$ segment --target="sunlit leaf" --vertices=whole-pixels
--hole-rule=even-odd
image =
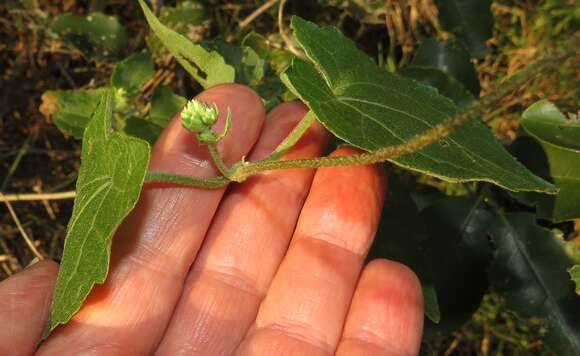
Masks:
[[[445,120],[456,113],[457,109],[453,102],[439,94],[434,90],[409,79],[391,74],[378,66],[335,28],[323,28],[295,16],[292,23],[295,36],[311,63],[296,59],[284,75],[285,83],[313,110],[320,121],[336,136],[357,147],[370,151],[401,143]],[[453,135],[418,152],[397,158],[392,161],[400,166],[454,182],[477,181],[489,181],[510,190],[556,191],[551,184],[534,175],[512,157],[494,137],[491,131],[481,121],[473,120]]]
[[[80,169],[76,187],[77,194],[71,218],[68,225],[62,260],[54,293],[49,323],[45,332],[45,336],[59,325],[67,322],[77,312],[95,284],[104,283],[108,272],[111,243],[113,235],[118,226],[135,205],[138,199],[148,165],[151,147],[145,142],[118,132],[112,132],[111,125],[114,102],[112,93],[107,89],[103,95],[84,133]]]
[[[223,57],[216,52],[207,50],[200,45],[192,43],[190,40],[161,23],[150,10],[143,0],[139,0],[140,5],[151,28],[164,45],[184,68],[187,72],[205,88],[207,88],[218,84],[234,82],[235,76],[235,72],[233,67],[225,63]]]
[[[46,115],[51,117],[55,125],[64,133],[79,139],[83,138],[83,133],[90,119],[91,115],[95,110],[105,89],[96,89],[94,90],[48,91],[43,94],[42,99],[41,111]]]
[[[177,2],[174,7],[167,3],[163,3],[159,10],[159,21],[172,30],[188,38],[194,42],[199,42],[203,35],[205,29],[204,25],[208,19],[208,13],[202,1],[190,0],[183,0]],[[146,38],[147,45],[152,54],[156,57],[160,57],[164,58],[169,52],[165,49],[163,44],[154,34]]]
[[[235,69],[235,82],[249,86],[253,86],[259,83],[264,78],[265,70],[265,60],[259,56],[251,47],[245,46],[240,47],[220,40],[209,43],[211,49],[223,56],[225,62],[230,65]]]

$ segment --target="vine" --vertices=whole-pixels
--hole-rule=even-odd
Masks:
[[[491,108],[497,106],[503,98],[512,93],[541,73],[545,75],[558,69],[562,62],[576,55],[576,50],[580,45],[580,31],[566,41],[558,45],[556,49],[542,55],[522,69],[507,78],[489,95],[483,97],[447,120],[400,144],[379,149],[375,151],[352,155],[332,157],[323,157],[307,159],[278,160],[282,155],[297,142],[315,120],[315,116],[311,111],[306,115],[270,156],[262,160],[250,162],[240,161],[229,168],[225,166],[216,148],[215,143],[224,137],[227,132],[232,113],[228,112],[225,132],[209,141],[201,138],[199,142],[208,142],[208,148],[218,170],[222,173],[221,177],[209,179],[193,179],[189,177],[158,172],[149,172],[146,177],[146,182],[172,183],[207,188],[220,188],[232,181],[237,182],[243,182],[249,177],[270,170],[367,165],[383,162],[415,152],[448,136],[463,127],[466,123],[479,117]],[[191,111],[195,109],[188,106],[182,112],[182,118],[185,127]],[[214,116],[212,123],[216,121],[218,116]],[[193,99],[190,103],[200,103]]]

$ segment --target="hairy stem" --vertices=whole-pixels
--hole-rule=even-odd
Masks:
[[[541,56],[524,68],[504,80],[490,95],[483,97],[449,119],[423,132],[400,144],[379,149],[375,151],[355,155],[279,161],[264,160],[253,162],[248,162],[240,166],[234,175],[240,180],[266,170],[294,168],[313,168],[372,164],[391,160],[401,156],[415,152],[448,136],[459,129],[468,122],[479,117],[490,108],[498,105],[503,98],[519,88],[537,75],[542,74],[556,70],[565,59],[575,55],[577,49],[580,45],[580,31],[555,50]]]
[[[227,167],[225,163],[222,159],[217,149],[217,145],[215,142],[211,142],[209,143],[208,144],[208,149],[211,156],[214,162],[214,163],[222,175],[224,177],[229,179],[231,175],[231,169]]]
[[[221,188],[227,186],[230,182],[230,180],[223,177],[218,177],[205,179],[187,176],[177,175],[169,173],[151,171],[146,174],[145,181],[147,183],[165,183],[197,187],[209,189],[214,189]]]
[[[502,99],[519,88],[537,75],[543,75],[557,70],[563,61],[576,55],[576,49],[580,47],[580,32],[577,32],[554,50],[544,54],[522,69],[501,82],[492,93],[482,98],[443,122],[427,130],[400,144],[383,148],[370,152],[354,155],[278,161],[274,159],[279,157],[297,142],[311,124],[310,120],[314,120],[315,114],[311,113],[307,114],[293,131],[277,148],[272,155],[263,160],[251,162],[239,162],[231,168],[219,166],[223,163],[216,150],[212,155],[221,172],[229,176],[207,179],[195,178],[155,172],[149,172],[145,181],[166,182],[208,188],[217,188],[225,186],[231,181],[241,182],[251,176],[263,171],[283,169],[332,167],[341,166],[367,165],[392,160],[398,157],[418,151],[450,135],[470,121],[479,117],[491,108],[498,105]]]

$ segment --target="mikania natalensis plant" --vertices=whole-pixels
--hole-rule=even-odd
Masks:
[[[222,175],[215,178],[205,179],[159,172],[148,172],[146,181],[171,183],[206,188],[220,188],[231,182],[242,182],[251,176],[268,170],[366,165],[383,162],[418,151],[427,146],[443,139],[458,130],[471,120],[478,118],[490,108],[497,106],[503,98],[512,93],[539,74],[545,75],[558,69],[557,65],[575,53],[575,49],[580,43],[580,33],[576,33],[560,47],[541,56],[521,70],[507,78],[487,96],[481,98],[454,116],[400,144],[379,149],[375,151],[352,155],[289,160],[277,160],[297,142],[317,118],[311,110],[305,116],[276,149],[266,158],[260,161],[248,162],[243,159],[231,167],[227,167],[219,155],[215,144],[226,136],[231,126],[232,115],[229,106],[228,108],[224,130],[218,134],[212,128],[219,118],[219,110],[215,103],[211,105],[196,99],[190,100],[181,112],[182,126],[189,131],[197,134],[198,142],[206,144],[216,166]]]
[[[167,172],[147,171],[150,154],[150,144],[136,137],[110,129],[114,109],[126,107],[126,94],[121,90],[104,95],[83,134],[83,152],[73,216],[69,225],[49,323],[45,336],[60,324],[66,323],[79,309],[94,285],[106,281],[111,242],[116,228],[136,204],[144,182],[170,183],[210,189],[224,187],[233,182],[243,182],[249,177],[269,170],[363,165],[392,161],[404,167],[453,181],[488,181],[510,190],[556,193],[557,187],[526,170],[497,142],[488,128],[476,122],[471,122],[501,104],[501,100],[537,75],[546,75],[559,69],[562,62],[572,57],[580,45],[580,33],[576,34],[502,82],[489,94],[459,112],[452,101],[416,82],[386,73],[335,29],[319,27],[297,17],[293,24],[296,37],[304,51],[305,57],[294,61],[281,78],[291,92],[301,98],[311,109],[289,134],[267,158],[255,161],[241,160],[230,165],[226,164],[218,152],[217,144],[227,136],[234,119],[230,109],[226,108],[224,129],[215,130],[221,112],[214,102],[206,103],[195,99],[187,102],[180,114],[182,126],[196,136],[198,144],[206,145],[220,175],[209,179],[177,175]],[[155,33],[186,71],[204,87],[236,81],[235,71],[218,52],[212,52],[165,27],[140,0],[146,18]],[[324,157],[289,160],[281,159],[286,152],[295,145],[315,121],[320,121],[334,134],[346,142],[365,149],[365,153],[336,157]],[[324,111],[318,103],[327,98],[335,105],[347,106],[353,103],[372,104],[373,112],[366,105],[366,122],[361,121],[362,141],[358,131],[347,125],[353,121],[348,110]],[[366,90],[355,90],[361,84],[377,87],[387,94],[373,96]],[[441,141],[452,142],[451,148],[440,151],[436,144]],[[352,65],[360,70],[361,76],[351,76]],[[404,162],[405,156],[415,153],[412,162]],[[95,222],[104,223],[101,229],[91,229]],[[334,47],[332,51],[322,51],[321,46]],[[324,66],[329,62],[340,65],[330,68]],[[120,181],[113,178],[120,175],[129,177]],[[474,140],[483,140],[484,145],[473,144]],[[470,166],[453,169],[463,162]],[[471,125],[469,129],[458,131],[467,124]],[[371,127],[375,120],[383,125]],[[115,171],[117,167],[124,167],[122,172]],[[399,101],[406,96],[413,100]],[[100,215],[104,211],[115,213]],[[125,154],[118,154],[120,147]],[[389,109],[393,116],[385,114]],[[413,105],[422,107],[418,111]],[[325,96],[317,96],[324,91]]]

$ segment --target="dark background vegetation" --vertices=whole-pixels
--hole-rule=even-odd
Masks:
[[[115,58],[97,59],[88,58],[48,29],[47,24],[53,16],[68,12],[83,15],[96,11],[117,17],[128,33],[128,45],[120,54],[120,58],[145,47],[149,30],[136,1],[124,0],[3,0],[0,4],[0,192],[5,194],[73,191],[79,164],[80,142],[65,136],[51,123],[50,108],[40,107],[44,91],[99,87],[108,83]],[[296,14],[321,24],[333,24],[354,40],[366,52],[390,70],[397,71],[410,62],[414,51],[425,37],[434,36],[445,40],[449,35],[442,31],[437,20],[437,9],[431,0],[398,0],[386,1],[352,0],[294,0],[287,3],[285,15]],[[497,0],[492,6],[495,22],[494,36],[487,42],[491,53],[475,62],[484,95],[492,89],[491,83],[524,66],[538,53],[547,49],[579,19],[577,1],[556,0],[538,1],[524,0]],[[477,313],[463,328],[449,335],[428,341],[423,349],[429,354],[485,355],[492,354],[546,354],[539,338],[545,331],[538,320],[519,320],[504,309],[502,299],[491,293],[485,299]],[[188,29],[188,34],[198,40],[220,38],[238,42],[250,31],[254,31],[283,46],[278,34],[276,17],[277,7],[273,7],[241,29],[237,25],[266,1],[199,0],[205,10],[202,22]],[[523,109],[540,98],[547,98],[557,103],[565,112],[578,107],[578,72],[562,77],[571,79],[556,82],[551,78],[540,78],[504,100],[503,105],[487,113],[499,137],[507,143],[517,136],[519,114]],[[29,202],[12,202],[15,212],[28,236],[42,255],[56,260],[60,258],[67,222],[72,210],[72,199]],[[33,260],[34,255],[3,203],[0,209],[0,280],[23,269]],[[179,94],[190,97],[200,90],[169,56],[156,57],[156,75],[137,98],[146,102],[151,94],[150,89],[159,84],[169,85]],[[177,1],[153,1],[154,5],[173,6]]]

